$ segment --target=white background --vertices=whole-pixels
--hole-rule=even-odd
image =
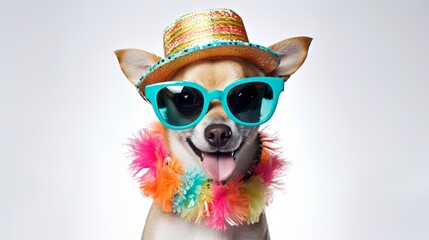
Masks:
[[[162,31],[171,21],[188,12],[216,7],[231,7],[243,17],[251,42],[268,45],[289,37],[304,35],[314,37],[307,60],[303,66],[288,82],[269,128],[281,137],[287,159],[290,163],[284,192],[277,194],[267,214],[273,239],[320,240],[389,239],[429,239],[429,179],[428,174],[429,96],[428,65],[429,47],[429,1],[316,1],[145,1],[105,1],[3,0],[0,4],[0,240],[37,239],[89,240],[108,239],[140,239],[150,201],[140,196],[137,183],[133,181],[128,170],[127,139],[154,118],[152,111],[122,74],[113,51],[122,48],[139,48],[162,55]]]

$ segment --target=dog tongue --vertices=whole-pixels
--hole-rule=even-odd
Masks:
[[[224,180],[230,176],[235,168],[236,164],[231,154],[232,153],[223,153],[217,152],[215,153],[203,153],[203,161],[202,165],[207,174],[214,180],[216,181],[220,181]]]

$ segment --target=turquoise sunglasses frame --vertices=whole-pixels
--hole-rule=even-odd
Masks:
[[[268,121],[272,116],[276,108],[280,94],[284,89],[284,81],[282,78],[270,77],[251,77],[241,79],[229,85],[223,90],[216,90],[208,91],[200,85],[192,82],[184,81],[171,81],[147,85],[145,88],[146,97],[152,105],[156,115],[163,125],[174,130],[181,130],[190,128],[198,124],[205,116],[209,109],[210,102],[216,99],[220,100],[227,115],[235,122],[241,125],[249,127],[258,126]],[[233,115],[228,106],[227,99],[228,92],[235,87],[239,85],[254,82],[259,82],[268,84],[272,88],[273,92],[272,106],[266,117],[260,121],[255,123],[250,123],[242,121]],[[200,91],[204,100],[203,106],[199,117],[187,125],[179,126],[172,125],[165,121],[160,112],[158,107],[157,98],[159,91],[166,87],[170,87],[175,86],[191,87]]]

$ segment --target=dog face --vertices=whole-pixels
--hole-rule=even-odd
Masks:
[[[182,164],[197,166],[203,169],[214,180],[224,180],[233,175],[244,172],[253,164],[253,160],[257,154],[259,141],[257,141],[257,127],[246,127],[233,122],[228,116],[222,106],[221,101],[215,100],[210,103],[209,110],[202,120],[195,127],[184,130],[169,130],[169,141],[171,150],[175,156],[182,160]],[[187,66],[173,75],[170,80],[177,80],[194,82],[204,87],[207,91],[216,90],[222,90],[228,85],[242,78],[263,75],[261,71],[250,64],[238,59],[214,59],[197,62]]]
[[[239,173],[243,174],[252,166],[258,155],[259,140],[258,135],[258,127],[246,127],[232,121],[226,113],[220,101],[214,99],[210,104],[208,111],[201,121],[193,127],[185,130],[168,130],[168,143],[170,151],[181,163],[183,167],[194,166],[203,170],[214,180],[223,181]],[[198,84],[208,91],[215,90],[222,90],[231,83],[243,78],[267,75],[263,72],[249,63],[237,58],[217,58],[203,60],[187,65],[173,74],[168,80],[193,82]],[[281,56],[281,63],[269,76],[281,77],[286,80],[300,67],[306,58],[311,39],[302,37],[284,40],[269,47]],[[141,50],[129,49],[115,51],[123,71],[130,81],[135,84],[146,69],[162,58]]]

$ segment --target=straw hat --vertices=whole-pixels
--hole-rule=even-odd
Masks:
[[[164,41],[164,51],[165,57],[146,70],[139,80],[136,86],[144,97],[144,87],[147,85],[165,81],[177,70],[190,63],[207,58],[228,57],[238,57],[246,60],[268,73],[274,70],[280,64],[280,57],[272,50],[268,48],[257,44],[249,43],[245,28],[241,17],[236,13],[229,9],[211,9],[188,14],[181,17],[167,27],[164,31],[163,37]]]

